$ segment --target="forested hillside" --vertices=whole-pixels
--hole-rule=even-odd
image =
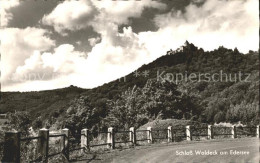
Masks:
[[[181,50],[175,51],[171,51],[149,64],[143,66],[127,76],[93,89],[82,89],[73,87],[49,91],[21,93],[17,92],[9,93],[2,93],[2,98],[0,104],[0,109],[2,113],[18,111],[25,111],[32,113],[30,118],[34,128],[47,127],[55,127],[53,128],[67,127],[78,130],[84,126],[93,130],[101,130],[109,126],[113,126],[124,129],[133,126],[138,127],[146,123],[155,119],[177,119],[192,120],[209,123],[229,122],[234,123],[241,121],[248,124],[259,124],[259,51],[255,52],[251,51],[247,54],[241,54],[237,49],[233,50],[220,47],[214,51],[206,52],[187,42],[185,46]],[[178,78],[182,74],[182,81]],[[177,78],[175,74],[180,74]]]

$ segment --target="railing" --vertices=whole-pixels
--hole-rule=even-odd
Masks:
[[[40,158],[38,154],[36,154],[36,146],[37,146],[36,144],[39,139],[41,139],[40,135],[35,137],[30,137],[20,138],[20,148],[21,154],[20,159],[24,161],[25,162],[29,162],[27,161],[34,162],[39,162],[41,158]]]
[[[185,139],[186,140],[187,139],[186,128],[175,128],[177,129],[172,129],[172,135],[173,133],[172,140],[172,141],[179,142],[177,141],[181,141]]]
[[[85,139],[85,142],[88,142],[83,146],[85,147],[89,150],[91,150],[89,149],[93,147],[97,147],[108,146],[106,147],[110,148],[112,143],[108,141],[109,137],[113,137],[111,135],[113,131],[110,131],[110,127],[108,131],[96,132],[89,132],[84,135],[83,133],[83,135]],[[92,137],[92,141],[94,138],[96,134],[97,136],[97,137],[101,135],[102,133],[103,135],[104,136],[100,138],[102,141],[100,144],[100,140],[97,140],[96,144],[95,141],[93,145],[93,143],[90,143]],[[108,137],[105,139],[104,141],[104,137]],[[86,129],[85,129],[85,130],[89,131]]]
[[[90,150],[92,148],[100,146],[105,146],[111,149],[115,149],[115,144],[125,143],[129,143],[135,146],[139,142],[147,141],[147,143],[152,143],[158,140],[167,140],[167,142],[177,142],[179,137],[184,138],[188,141],[190,141],[194,138],[201,137],[205,137],[208,139],[212,139],[218,136],[229,136],[232,138],[236,138],[241,135],[246,136],[255,136],[259,138],[259,125],[255,127],[238,127],[234,126],[230,127],[221,127],[208,125],[204,127],[199,127],[187,126],[184,128],[175,128],[175,129],[170,126],[166,129],[153,129],[149,127],[145,130],[137,130],[133,127],[126,131],[115,131],[113,127],[108,128],[108,131],[102,132],[91,132],[87,129],[81,130],[81,133],[76,135],[80,137],[80,148],[70,149],[71,136],[68,129],[63,129],[61,133],[55,134],[50,134],[48,129],[43,129],[39,130],[39,134],[35,137],[31,137],[21,138],[21,132],[6,132],[5,134],[4,149],[2,162],[20,162],[21,158],[21,142],[28,141],[37,141],[37,155],[38,157],[33,160],[30,160],[30,162],[48,162],[49,158],[54,156],[59,155],[63,156],[64,162],[69,161],[70,157],[70,152],[74,150],[81,150],[81,153],[84,154],[86,150]],[[50,146],[49,141],[50,138],[60,138],[60,151],[55,153],[50,153],[49,150]],[[102,143],[90,143],[94,136],[100,135],[101,134],[105,134],[106,138]],[[143,133],[146,135],[142,137],[137,136],[137,133]],[[160,136],[160,133],[164,133],[163,137]],[[122,140],[120,142],[120,138],[125,138]]]

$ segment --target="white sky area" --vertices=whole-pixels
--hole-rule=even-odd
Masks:
[[[8,27],[8,23],[12,20],[13,16],[11,9],[18,8],[21,2],[14,0],[0,1],[1,13],[1,28],[0,32],[1,46],[1,83],[2,91],[31,91],[52,89],[65,87],[72,85],[84,88],[92,88],[103,84],[128,74],[140,67],[141,65],[146,64],[165,54],[170,49],[176,49],[182,45],[187,40],[197,46],[207,50],[213,50],[222,45],[227,48],[234,49],[236,46],[240,52],[246,53],[250,50],[258,51],[259,47],[259,0],[208,0],[201,6],[195,5],[199,0],[195,0],[186,7],[184,12],[173,9],[167,13],[159,14],[152,19],[158,28],[156,31],[144,31],[137,33],[133,32],[129,18],[140,18],[145,8],[155,8],[163,12],[167,6],[163,2],[149,0],[133,1],[92,0],[66,1],[58,4],[50,13],[46,13],[39,21],[42,26],[22,28]],[[51,33],[56,33],[62,37],[68,37],[68,34],[91,27],[99,36],[88,39],[89,43],[92,47],[89,52],[77,51],[73,44],[57,44],[56,38],[51,37]],[[120,33],[118,29],[121,25],[126,25]],[[43,28],[44,26],[53,27],[54,31],[47,28]],[[77,42],[78,45],[85,46],[81,42]]]

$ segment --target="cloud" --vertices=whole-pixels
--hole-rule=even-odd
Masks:
[[[1,1],[0,2],[0,7],[1,5],[0,9],[1,17],[0,23],[1,21],[1,27],[5,27],[9,24],[8,23],[13,17],[12,13],[10,13],[10,9],[19,5],[19,0],[11,0],[5,1],[7,0],[3,0]]]
[[[142,12],[145,7],[149,7],[161,9],[167,8],[165,4],[150,0],[143,0],[137,3],[135,0],[127,1],[123,2],[125,3],[115,1],[107,0],[98,1],[94,0],[81,0],[79,1],[65,1],[57,6],[50,14],[44,16],[42,20],[42,24],[53,26],[56,31],[63,35],[67,35],[66,30],[73,31],[83,29],[89,26],[95,27],[93,29],[99,33],[102,32],[103,27],[105,27],[107,23],[113,23],[119,25],[128,23],[128,18],[133,17],[140,17]]]
[[[166,8],[166,4],[158,2],[159,1],[145,0],[140,1],[132,0],[126,1],[124,2],[107,0],[101,1],[97,1],[93,0],[92,2],[97,9],[99,9],[100,13],[97,17],[98,23],[105,22],[112,22],[116,24],[127,24],[129,23],[128,18],[133,17],[131,18],[135,18],[140,17],[145,7],[146,8],[156,8],[162,10]]]
[[[50,89],[65,87],[72,84],[78,86],[86,88],[92,88],[120,77],[129,73],[137,67],[141,66],[147,56],[143,45],[139,44],[137,35],[132,31],[131,26],[127,28],[123,28],[123,33],[117,33],[117,30],[114,30],[115,34],[112,36],[116,37],[111,39],[110,35],[103,36],[101,42],[95,44],[90,53],[86,53],[75,51],[74,46],[69,44],[64,44],[54,49],[53,53],[34,51],[24,61],[24,63],[17,67],[12,75],[12,79],[17,83],[12,83],[12,85],[5,85],[4,90],[11,90],[14,88],[24,91],[28,88],[27,84],[32,84],[29,90]],[[37,85],[37,87],[33,87],[33,85]]]
[[[239,50],[245,53],[249,50],[258,50],[259,42],[258,29],[259,25],[259,21],[258,14],[259,16],[258,3],[260,3],[256,0],[238,1],[233,1],[207,0],[202,6],[198,6],[192,3],[186,7],[185,12],[177,11],[173,10],[168,13],[156,16],[155,21],[158,27],[160,28],[155,35],[162,39],[170,41],[174,45],[178,45],[186,40],[188,40],[196,45],[200,46],[207,50],[212,50],[216,48],[221,45],[224,45],[225,47],[232,48],[238,47]],[[168,35],[165,34],[166,31]],[[161,37],[165,36],[165,38]]]
[[[33,90],[34,91],[48,89],[52,89],[65,87],[78,80],[74,78],[74,74],[79,74],[82,68],[86,67],[86,60],[85,53],[79,52],[74,50],[74,46],[69,44],[63,44],[54,49],[53,53],[34,51],[32,55],[25,60],[23,65],[17,67],[14,73],[12,74],[11,79],[12,82],[5,85],[4,90],[11,90],[14,88],[23,91]],[[30,87],[27,86],[30,85]]]
[[[95,38],[92,38],[88,39],[89,42],[91,46],[94,46],[98,43],[96,42],[100,42],[101,38],[99,37]]]
[[[91,20],[93,20],[98,11],[95,8],[90,1],[85,0],[83,1],[63,1],[65,2],[59,4],[50,14],[44,16],[42,20],[42,24],[53,26],[55,30],[56,31],[64,35],[66,35],[66,30],[68,30],[73,31],[82,29],[90,25]]]
[[[88,75],[92,76],[93,80],[90,86],[97,86],[105,82],[113,80],[129,73],[137,68],[143,64],[143,62],[147,56],[146,48],[143,45],[139,44],[139,40],[136,34],[133,32],[131,27],[124,27],[122,33],[118,33],[116,29],[111,29],[108,35],[103,34],[101,42],[95,45],[90,53],[88,53],[87,64],[89,68]],[[97,78],[102,77],[98,80],[94,80]]]
[[[92,47],[92,49],[89,53],[85,53],[86,59],[78,58],[76,63],[75,61],[73,65],[64,64],[68,67],[73,67],[74,72],[68,73],[66,81],[70,81],[73,84],[78,86],[91,88],[113,80],[129,73],[142,65],[149,55],[146,48],[143,45],[139,44],[139,39],[137,34],[133,32],[131,26],[125,27],[122,33],[118,32],[119,25],[128,23],[128,17],[140,17],[144,8],[151,7],[161,9],[165,9],[166,5],[155,1],[147,0],[138,2],[134,1],[126,1],[125,3],[107,0],[109,1],[73,1],[73,5],[82,7],[87,6],[92,8],[85,13],[71,9],[71,1],[65,2],[57,6],[49,15],[45,15],[41,22],[49,25],[53,25],[56,31],[64,35],[65,31],[68,30],[74,31],[91,25],[95,31],[100,35],[100,37],[87,39]],[[78,15],[74,17],[70,16],[63,16],[66,15],[74,15],[72,14]],[[92,17],[88,17],[87,15],[92,15]],[[70,53],[74,53],[71,50]]]
[[[55,48],[53,53],[47,53],[45,52],[41,53],[38,51],[34,51],[34,52],[30,57],[25,60],[24,65],[18,66],[14,74],[13,75],[13,81],[18,82],[22,82],[27,80],[31,80],[35,81],[40,80],[50,80],[56,79],[57,75],[62,76],[60,75],[64,76],[75,73],[77,69],[77,65],[78,65],[83,62],[85,62],[85,54],[81,52],[74,51],[74,49],[73,45],[67,44],[63,44],[56,48]]]
[[[0,48],[2,56],[1,57],[1,80],[3,85],[9,83],[10,81],[9,80],[18,67],[24,64],[26,60],[27,59],[33,54],[35,50],[41,51],[45,51],[49,49],[55,45],[55,41],[52,40],[47,36],[49,32],[43,29],[29,27],[24,29],[12,28],[8,28],[0,30],[1,48]]]

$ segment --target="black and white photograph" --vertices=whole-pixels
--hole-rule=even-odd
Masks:
[[[259,0],[0,0],[0,162],[5,163],[260,163],[259,70]]]

